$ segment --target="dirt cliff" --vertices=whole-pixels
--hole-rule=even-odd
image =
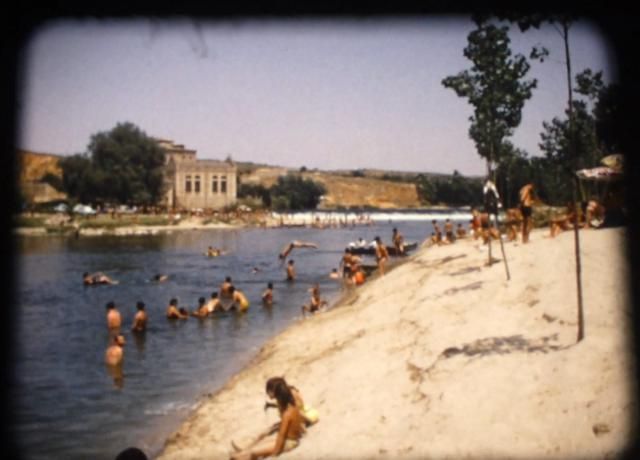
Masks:
[[[31,152],[20,149],[17,153],[18,157],[19,177],[19,182],[22,184],[28,182],[35,182],[40,180],[45,174],[50,173],[60,177],[62,176],[62,171],[59,165],[60,156],[50,154]]]
[[[356,177],[328,172],[316,171],[301,172],[303,178],[312,180],[325,186],[327,191],[319,208],[329,209],[339,207],[373,207],[382,209],[401,208],[412,208],[420,206],[420,201],[414,184],[385,180],[373,177]],[[273,185],[279,176],[293,171],[286,168],[259,167],[241,176],[241,183],[260,184],[267,188]]]

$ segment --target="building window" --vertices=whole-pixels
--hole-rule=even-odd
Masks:
[[[200,176],[196,174],[194,184],[194,189],[195,193],[199,193],[200,191]]]
[[[226,176],[221,176],[220,188],[222,194],[227,192],[227,180]]]
[[[217,193],[218,191],[218,179],[217,175],[213,175],[212,178],[212,191],[213,193]]]
[[[190,193],[191,191],[191,176],[189,175],[186,176],[185,187],[185,192]]]

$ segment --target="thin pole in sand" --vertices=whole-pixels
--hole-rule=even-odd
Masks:
[[[499,238],[501,250],[504,262],[507,278],[508,282],[510,279],[510,275],[506,254],[504,249],[504,245],[502,240],[502,236],[500,233],[499,228],[498,217],[497,213],[494,213],[494,218],[496,226],[496,229],[498,229]]]
[[[510,278],[510,274],[501,234],[500,234],[498,218],[498,209],[501,205],[498,193],[496,188],[494,182],[489,179],[488,178],[483,189],[485,206],[485,211],[487,215],[489,236],[488,234],[488,249],[489,255],[488,266],[491,266],[493,262],[491,247],[492,230],[491,216],[493,213],[496,228],[506,271],[507,279],[509,282]]]

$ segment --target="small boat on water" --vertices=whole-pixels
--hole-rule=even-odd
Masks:
[[[355,246],[357,247],[350,247],[351,253],[358,255],[375,255],[375,247],[371,246],[367,246],[361,247]],[[404,244],[404,255],[407,255],[407,253],[416,249],[418,245],[418,242],[412,242]],[[386,247],[388,252],[390,256],[395,256],[402,255],[397,253],[395,246],[391,246],[387,245]]]

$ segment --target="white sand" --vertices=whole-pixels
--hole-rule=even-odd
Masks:
[[[284,375],[320,413],[320,422],[311,428],[297,449],[282,456],[292,459],[379,458],[600,458],[615,455],[627,446],[635,429],[636,394],[629,331],[631,322],[625,287],[627,270],[623,252],[624,229],[581,230],[586,339],[576,345],[577,311],[573,232],[566,232],[553,239],[546,238],[547,230],[533,231],[530,244],[505,243],[511,278],[508,282],[502,262],[486,267],[487,247],[469,239],[447,246],[424,249],[380,279],[370,280],[335,309],[296,323],[266,345],[249,367],[230,380],[217,394],[201,403],[197,410],[167,442],[160,459],[228,459],[231,439],[242,445],[277,419],[275,411],[263,413],[264,383],[271,376]],[[493,242],[493,255],[501,258],[499,245]]]

